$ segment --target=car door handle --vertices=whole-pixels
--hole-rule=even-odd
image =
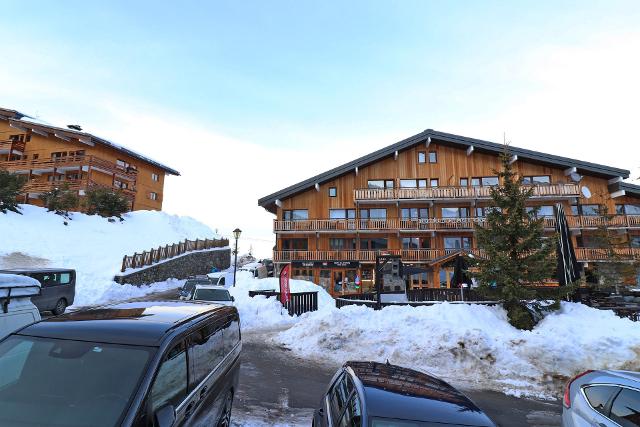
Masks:
[[[184,417],[185,420],[189,418],[192,414],[193,409],[195,405],[195,404],[193,401],[189,403],[185,410]]]
[[[208,390],[208,388],[207,386],[203,386],[200,392],[200,400],[204,399]]]

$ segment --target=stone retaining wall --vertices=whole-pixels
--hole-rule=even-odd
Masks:
[[[126,284],[140,285],[164,281],[171,278],[182,279],[192,276],[206,274],[210,272],[213,266],[222,271],[230,266],[230,248],[218,248],[191,252],[156,264],[129,272],[125,272],[114,277],[115,281],[121,284]]]

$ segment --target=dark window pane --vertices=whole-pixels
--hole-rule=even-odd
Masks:
[[[177,407],[186,396],[187,386],[187,374],[186,353],[182,344],[173,348],[167,355],[164,361],[161,365],[151,390],[151,406],[152,412],[167,404]]]
[[[426,163],[426,153],[424,152],[418,152],[418,163]]]
[[[359,427],[361,424],[361,414],[360,403],[358,398],[357,393],[354,393],[347,404],[346,408],[342,417],[339,423],[339,427]]]
[[[623,215],[625,212],[624,205],[615,205],[615,210],[616,214],[621,215]]]
[[[435,152],[429,152],[429,163],[437,163],[437,153]]]
[[[466,178],[460,178],[460,186],[461,186],[465,187],[468,186],[468,179]]]
[[[223,331],[220,329],[221,325],[210,324],[202,328],[195,333],[191,335],[190,356],[193,360],[194,364],[194,368],[191,374],[191,383],[195,385],[200,383],[224,357],[225,353],[223,339]]]
[[[349,393],[347,389],[346,375],[343,375],[337,382],[332,389],[329,394],[330,399],[333,418],[337,421],[339,417],[346,405]]]
[[[633,248],[640,248],[640,236],[630,236],[630,246]]]
[[[577,205],[571,205],[571,214],[576,216],[579,215],[579,209]]]
[[[640,392],[623,388],[612,403],[610,418],[612,419],[624,427],[633,427],[640,426]]]

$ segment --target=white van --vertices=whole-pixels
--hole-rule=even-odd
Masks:
[[[0,274],[0,341],[13,332],[25,326],[41,320],[38,308],[31,301],[31,297],[39,295],[41,290],[40,283],[35,279],[26,276],[11,274]]]
[[[207,275],[211,282],[211,285],[218,286],[226,287],[227,288],[233,285],[233,272],[221,271],[223,272],[215,272],[207,274]]]

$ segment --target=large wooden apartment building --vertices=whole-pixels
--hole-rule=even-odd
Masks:
[[[331,290],[346,277],[352,289],[357,275],[365,288],[372,283],[376,254],[399,254],[405,263],[427,271],[410,277],[412,287],[450,287],[453,269],[448,262],[450,255],[462,249],[472,253],[477,252],[473,224],[482,223],[487,208],[491,206],[490,187],[499,184],[495,171],[500,169],[500,156],[504,151],[503,145],[427,129],[421,133],[260,199],[258,204],[277,216],[273,224],[277,243],[273,255],[276,266],[291,263],[294,277],[306,278]],[[545,226],[551,234],[554,227],[554,204],[564,204],[579,260],[587,265],[602,259],[602,252],[594,248],[593,230],[606,219],[598,216],[598,205],[607,204],[610,213],[617,214],[609,223],[627,244],[621,251],[632,257],[640,258],[640,187],[622,181],[630,175],[626,170],[514,147],[510,147],[512,165],[527,185],[535,187],[531,204],[541,206],[539,214],[545,217]]]
[[[80,126],[56,127],[14,110],[0,108],[0,167],[12,173],[24,175],[27,181],[23,188],[24,203],[43,205],[39,198],[41,194],[65,183],[82,197],[91,188],[101,187],[120,191],[130,199],[132,210],[162,210],[164,181],[166,175],[180,175],[177,171],[171,168],[112,142],[83,131]]]

